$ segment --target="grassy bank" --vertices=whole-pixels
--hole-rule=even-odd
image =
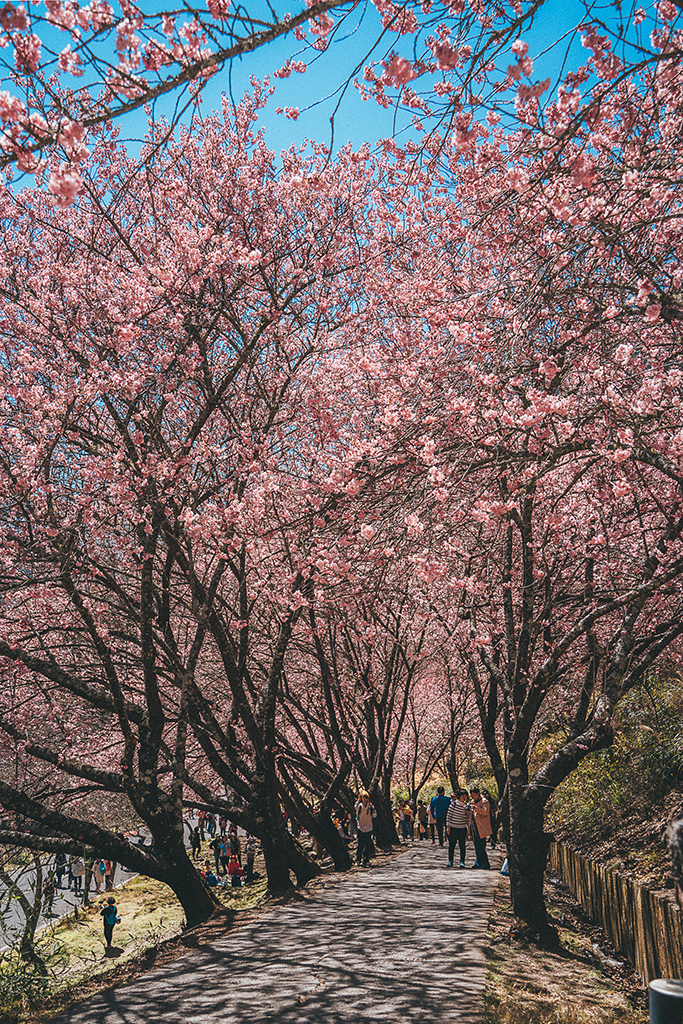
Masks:
[[[123,984],[138,974],[182,955],[193,942],[193,932],[181,937],[184,920],[182,908],[169,887],[152,879],[137,877],[114,892],[121,922],[115,929],[112,950],[105,950],[101,910],[106,898],[98,897],[75,914],[61,919],[43,930],[38,937],[36,948],[45,965],[47,974],[26,965],[15,956],[7,956],[0,960],[0,1018],[4,1024],[41,1024],[57,1013],[112,986]],[[250,912],[267,904],[266,883],[264,878],[247,887],[238,889],[222,888],[217,890],[220,902],[236,915],[205,926],[207,941],[231,927],[237,927]]]

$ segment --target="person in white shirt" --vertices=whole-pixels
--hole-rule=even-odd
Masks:
[[[369,795],[366,791],[362,791],[356,809],[358,836],[356,859],[356,864],[368,866],[373,850],[372,834],[374,825],[374,819],[378,814],[369,800]]]
[[[458,842],[460,849],[460,869],[465,867],[466,842],[467,832],[471,818],[467,802],[468,793],[464,790],[460,790],[457,794],[453,793],[451,797],[451,801],[446,818],[446,829],[449,844],[448,867],[453,867],[455,847]]]

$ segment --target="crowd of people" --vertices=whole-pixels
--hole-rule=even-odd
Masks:
[[[473,786],[470,791],[460,788],[447,797],[444,786],[439,786],[435,796],[429,801],[398,798],[394,811],[400,842],[404,844],[418,840],[430,841],[431,845],[448,846],[447,867],[453,867],[456,847],[459,853],[459,868],[466,868],[468,840],[472,842],[474,851],[474,862],[468,866],[473,869],[490,870],[487,846],[495,848],[499,826],[498,805],[488,790]],[[338,830],[350,843],[357,836],[355,864],[367,866],[374,850],[373,841],[374,820],[378,813],[364,790],[360,795],[355,807],[355,814],[340,812],[334,820]]]
[[[447,867],[454,867],[457,849],[459,868],[490,870],[486,844],[495,848],[499,824],[497,803],[487,790],[472,786],[470,791],[460,788],[447,797],[443,786],[439,786],[436,795],[429,801],[398,798],[394,811],[400,841],[405,844],[417,840],[448,847]],[[194,861],[204,859],[198,870],[208,887],[228,886],[235,887],[249,884],[258,877],[254,870],[257,842],[253,836],[239,837],[237,827],[223,816],[200,810],[196,826],[187,821],[191,854]],[[86,860],[81,856],[68,856],[58,853],[50,870],[53,890],[68,889],[83,896],[84,884],[94,883],[95,894],[113,891],[116,865],[106,858]],[[366,791],[361,791],[353,811],[339,809],[333,819],[338,831],[350,843],[356,841],[355,863],[360,866],[368,866],[374,853],[373,832],[377,812]],[[106,943],[110,948],[114,925],[120,921],[114,897],[110,896],[102,909]],[[468,839],[473,843],[474,863],[466,864]],[[296,836],[301,830],[293,820],[288,825]]]
[[[398,799],[396,812],[401,842],[414,841],[416,835],[419,840],[431,839],[431,844],[443,847],[448,840],[448,856],[447,867],[453,867],[456,845],[459,849],[459,868],[466,868],[466,852],[468,839],[472,840],[476,860],[468,866],[475,869],[490,870],[490,865],[487,853],[487,844],[492,847],[496,846],[498,827],[498,806],[488,790],[473,786],[469,793],[464,787],[453,792],[450,798],[446,796],[444,787],[440,786],[430,802]]]
[[[89,890],[92,883],[96,895],[113,889],[116,866],[111,860],[104,858],[86,859],[82,856],[73,855],[69,856],[63,853],[57,853],[48,872],[48,883],[55,891],[70,890],[79,895],[83,895],[86,882]]]
[[[430,838],[432,846],[443,846],[446,839],[449,844],[449,858],[445,867],[453,867],[457,846],[460,853],[459,867],[466,867],[468,838],[474,846],[474,862],[468,866],[488,870],[490,866],[485,845],[496,847],[498,832],[498,804],[488,792],[473,784],[469,794],[463,787],[446,798],[444,787],[440,785],[434,798],[427,804],[423,801],[399,800],[396,809],[400,840],[404,843],[415,841],[416,835],[420,841]]]
[[[447,868],[455,866],[456,848],[459,855],[458,866],[484,870],[491,869],[486,846],[495,847],[499,824],[497,803],[489,791],[475,785],[468,791],[461,787],[446,797],[445,786],[439,786],[435,796],[429,801],[399,798],[394,808],[397,830],[402,844],[422,840],[441,847],[448,846]],[[223,816],[201,811],[194,827],[189,823],[191,853],[194,861],[204,861],[199,873],[209,887],[224,885],[237,886],[254,881],[254,861],[257,845],[255,838],[248,835],[244,841],[238,836],[236,827]],[[339,807],[333,816],[334,823],[341,836],[351,845],[355,842],[355,864],[367,867],[374,853],[373,832],[377,813],[367,791],[361,791],[352,810]],[[286,826],[296,835],[300,835],[302,829],[283,812]],[[467,865],[467,841],[473,844],[474,862]],[[319,847],[316,852],[322,856],[324,851]]]
[[[249,884],[256,878],[254,867],[257,843],[253,836],[246,836],[244,852],[236,826],[223,816],[218,816],[210,812],[199,811],[196,827],[189,823],[191,855],[194,860],[202,859],[202,844],[208,840],[208,847],[213,859],[213,865],[210,857],[206,857],[200,870],[201,877],[209,887],[217,887],[221,885],[229,885],[233,887]]]

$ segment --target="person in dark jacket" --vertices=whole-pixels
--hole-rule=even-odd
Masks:
[[[104,932],[107,949],[112,946],[113,931],[114,927],[120,920],[114,897],[110,896],[100,913],[103,918],[104,924]]]
[[[58,852],[55,856],[55,866],[54,870],[56,878],[56,884],[59,889],[63,888],[62,880],[63,876],[67,870],[67,856],[62,852]]]
[[[445,796],[445,790],[443,786],[439,786],[437,790],[437,795],[431,800],[430,807],[432,814],[435,819],[439,842],[439,846],[444,847],[444,828],[447,814],[450,803],[449,798]]]

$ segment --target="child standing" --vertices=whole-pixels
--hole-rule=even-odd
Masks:
[[[236,887],[241,886],[243,878],[245,874],[238,861],[235,854],[231,855],[227,870],[231,881],[231,886]]]

